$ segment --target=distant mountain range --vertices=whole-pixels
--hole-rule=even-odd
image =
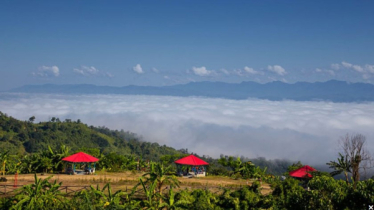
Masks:
[[[277,81],[264,84],[253,82],[232,83],[216,82],[192,82],[192,83],[158,87],[150,86],[135,86],[133,85],[121,87],[105,86],[100,86],[84,84],[76,85],[56,85],[52,84],[38,85],[28,85],[17,88],[11,90],[11,92],[36,93],[63,94],[115,94],[138,95],[152,95],[175,96],[194,96],[218,98],[234,99],[238,100],[252,98],[264,99],[276,101],[281,100],[312,101],[316,101],[320,100],[336,102],[353,102],[374,101],[374,85],[365,83],[350,83],[342,81],[332,80],[325,82],[316,82],[312,83],[304,82],[299,82],[292,84],[285,83]]]

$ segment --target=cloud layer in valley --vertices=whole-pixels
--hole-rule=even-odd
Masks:
[[[39,94],[35,95],[9,94],[2,93],[0,97],[0,111],[21,120],[25,120],[34,115],[37,121],[45,121],[54,116],[63,119],[80,119],[87,124],[131,131],[143,136],[145,140],[171,146],[177,148],[187,148],[191,151],[216,157],[222,154],[252,157],[262,156],[268,158],[285,158],[293,160],[301,160],[308,163],[325,163],[330,160],[335,159],[338,147],[337,140],[346,133],[361,133],[367,136],[369,148],[374,148],[371,140],[374,136],[373,125],[374,103],[348,103],[310,102],[251,100],[233,100],[187,97],[148,96],[104,95],[82,95],[78,96],[66,95],[49,95]]]

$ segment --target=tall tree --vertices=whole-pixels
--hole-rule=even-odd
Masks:
[[[340,139],[341,146],[345,156],[347,157],[351,164],[351,169],[352,177],[355,183],[354,182],[354,187],[356,187],[356,183],[360,180],[360,171],[361,169],[365,170],[371,167],[372,165],[372,157],[367,149],[365,148],[366,138],[364,135],[360,134],[350,135],[351,134],[346,134],[345,136]]]
[[[33,116],[29,118],[30,123],[31,122],[34,122],[35,118],[35,116]]]

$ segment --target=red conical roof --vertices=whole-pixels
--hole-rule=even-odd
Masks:
[[[79,152],[75,154],[68,157],[66,157],[62,159],[63,161],[74,162],[96,162],[100,160],[92,156],[82,152]]]
[[[307,172],[315,171],[317,170],[307,165],[306,165],[302,167],[293,171],[289,172],[289,175],[293,177],[302,178],[307,177],[311,178],[313,176]]]
[[[210,164],[197,157],[191,154],[191,155],[188,156],[180,159],[174,162],[177,164],[188,165],[208,165]]]

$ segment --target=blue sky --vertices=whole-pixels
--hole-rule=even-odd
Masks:
[[[255,81],[263,83],[278,80],[292,83],[299,81],[322,81],[334,79],[356,82],[374,82],[374,1],[180,1],[1,1],[0,6],[0,91],[28,84],[90,84],[119,86],[132,85],[169,85],[194,81],[219,81],[230,82]]]

